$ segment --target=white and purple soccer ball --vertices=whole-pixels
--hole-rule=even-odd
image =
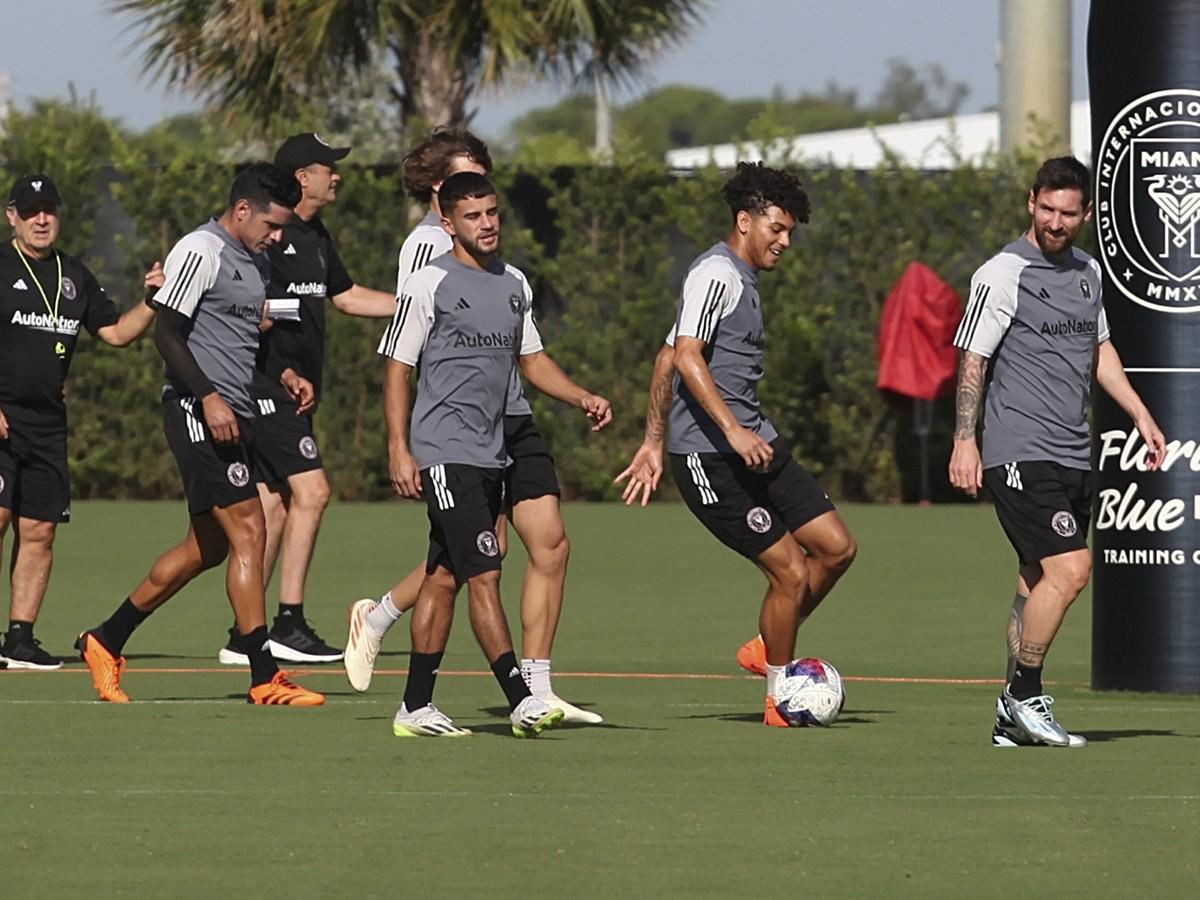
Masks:
[[[777,682],[774,697],[777,711],[791,726],[830,725],[835,721],[843,708],[845,697],[842,679],[836,668],[827,661],[816,658],[802,658],[790,662]]]

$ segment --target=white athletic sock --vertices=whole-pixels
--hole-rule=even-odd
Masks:
[[[365,624],[377,637],[382,638],[403,613],[395,607],[389,590],[381,599],[371,611],[365,616]]]
[[[785,670],[786,666],[774,666],[767,663],[766,692],[769,696],[775,697],[775,691],[778,680]]]
[[[540,697],[552,692],[550,677],[551,677],[551,659],[537,659],[521,658],[521,673],[532,695]]]

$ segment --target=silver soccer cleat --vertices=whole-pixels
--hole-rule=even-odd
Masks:
[[[997,700],[997,718],[993,733],[993,746],[1008,746],[1041,745],[1076,748],[1086,746],[1087,740],[1081,735],[1071,735],[1056,721],[1050,708],[1055,699],[1047,695],[1041,695],[1021,701],[1011,696],[1006,689]]]

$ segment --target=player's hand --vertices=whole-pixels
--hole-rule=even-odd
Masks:
[[[622,499],[627,507],[637,502],[640,495],[640,505],[644,507],[648,504],[652,493],[657,489],[663,471],[661,443],[643,442],[635,454],[629,466],[614,479],[614,484],[619,484],[628,479],[628,483],[623,490]]]
[[[284,370],[280,377],[280,383],[298,405],[296,415],[302,415],[312,409],[315,404],[315,389],[309,380],[298,375],[293,369],[289,368]]]
[[[611,423],[613,416],[610,402],[605,398],[599,395],[589,393],[585,393],[580,400],[580,405],[592,423],[591,431],[596,432],[601,431]]]
[[[976,440],[972,437],[968,439],[958,439],[954,441],[949,467],[949,478],[952,485],[972,497],[977,497],[982,486],[982,464]]]
[[[1160,469],[1165,459],[1165,438],[1152,416],[1148,412],[1133,423],[1148,448],[1147,461],[1149,471],[1156,471]]]
[[[422,499],[423,491],[418,467],[414,458],[406,448],[393,448],[389,453],[389,467],[391,480],[398,494],[403,497],[410,499]]]
[[[773,460],[774,450],[760,435],[738,424],[725,435],[732,448],[741,458],[748,468],[755,470],[765,470]]]
[[[240,435],[236,415],[225,401],[215,391],[202,398],[202,409],[204,417],[214,441],[218,443],[233,443],[239,441]]]
[[[6,440],[9,436],[9,428],[7,420],[2,410],[0,410],[0,440]]]
[[[165,282],[165,274],[160,261],[155,261],[150,270],[144,274],[144,281],[145,297],[149,299],[162,287]]]

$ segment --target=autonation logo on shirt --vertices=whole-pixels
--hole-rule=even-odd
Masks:
[[[48,314],[31,312],[27,313],[16,311],[13,316],[11,324],[58,334],[77,335],[80,325],[80,320],[66,317],[55,317]]]

